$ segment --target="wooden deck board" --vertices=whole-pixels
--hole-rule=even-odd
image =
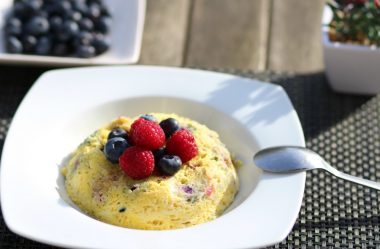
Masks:
[[[306,1],[298,0],[286,0],[288,1],[272,0],[271,26],[267,69],[275,71],[286,71],[303,73],[323,70],[322,46],[321,39],[321,33],[320,29],[322,12],[325,1],[321,0]]]
[[[194,0],[193,10],[192,14],[185,60],[185,64],[189,66],[204,66],[261,70],[265,69],[266,61],[269,12],[269,1],[265,0]]]
[[[321,41],[320,22],[324,1],[320,0],[311,1],[293,0],[282,1],[276,0],[147,0],[147,11],[140,59],[139,64],[178,66],[213,67],[243,69],[249,69],[258,71],[267,70],[286,72],[305,73],[323,70],[322,46]]]
[[[190,0],[147,0],[146,18],[145,22],[142,45],[141,54],[139,64],[161,65],[176,66],[181,66],[183,62],[184,49],[187,32],[189,7],[190,5]]]

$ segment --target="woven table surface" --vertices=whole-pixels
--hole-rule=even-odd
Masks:
[[[332,92],[323,73],[300,75],[246,72],[230,70],[217,70],[213,70],[271,82],[281,85],[287,92],[298,114],[303,127],[307,143],[307,147],[317,152],[338,169],[350,174],[380,182],[380,96],[370,97],[339,94]],[[340,180],[322,171],[313,171],[307,173],[305,193],[300,213],[292,231],[284,241],[270,248],[380,248],[380,201],[377,191]],[[19,104],[32,84],[47,68],[14,67],[0,66],[0,150],[1,152],[9,124]],[[54,248],[15,235],[6,228],[2,215],[0,213],[0,248]]]

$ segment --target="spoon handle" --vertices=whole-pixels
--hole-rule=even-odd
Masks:
[[[349,175],[338,170],[331,166],[326,163],[324,169],[337,177],[362,185],[378,190],[380,190],[380,183],[365,179]]]

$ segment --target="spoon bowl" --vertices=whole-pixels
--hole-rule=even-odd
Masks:
[[[323,169],[337,177],[359,184],[379,190],[380,190],[380,183],[349,175],[339,171],[326,162],[321,156],[314,152],[303,147],[291,146],[280,146],[278,147],[272,147],[264,149],[256,153],[253,159],[256,166],[267,172],[276,173],[292,173],[315,169]]]

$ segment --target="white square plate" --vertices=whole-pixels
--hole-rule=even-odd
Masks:
[[[34,85],[24,99],[15,115],[4,145],[1,166],[1,200],[3,215],[7,226],[15,233],[45,243],[66,247],[95,248],[219,248],[246,248],[261,247],[279,242],[285,238],[292,228],[299,212],[304,191],[305,173],[275,175],[262,172],[252,162],[252,155],[260,149],[271,146],[288,145],[304,146],[303,133],[296,113],[282,87],[231,75],[197,70],[157,67],[131,66],[127,67],[102,67],[56,70],[45,73]],[[110,225],[94,219],[73,208],[63,200],[57,190],[62,191],[63,180],[59,173],[59,163],[72,151],[95,129],[120,115],[131,116],[149,112],[174,112],[198,121],[217,131],[231,152],[236,154],[243,164],[238,170],[241,186],[233,203],[224,215],[211,222],[182,229],[159,231],[134,230]]]
[[[6,53],[4,46],[4,42],[2,28],[4,26],[5,18],[14,0],[0,0],[0,63],[24,64],[39,65],[71,66],[86,65],[99,65],[122,64],[127,64],[136,63],[139,59],[145,16],[146,0],[103,0],[108,6],[112,15],[112,27],[109,36],[111,42],[110,49],[103,54],[92,58],[56,57],[54,56],[43,56],[19,54],[14,54]]]

